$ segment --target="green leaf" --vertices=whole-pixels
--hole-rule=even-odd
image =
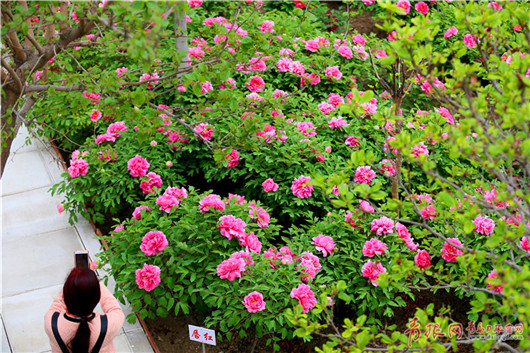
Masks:
[[[372,335],[367,331],[362,331],[362,332],[356,335],[356,342],[359,349],[364,349],[370,340]]]

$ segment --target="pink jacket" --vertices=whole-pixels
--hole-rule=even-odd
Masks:
[[[78,329],[79,323],[74,321],[70,321],[65,315],[66,311],[62,289],[52,304],[49,310],[45,315],[45,330],[49,338],[52,351],[52,353],[61,353],[61,350],[55,338],[51,327],[52,315],[56,312],[60,313],[58,320],[58,330],[61,337],[68,347]],[[123,324],[124,320],[124,315],[120,306],[117,300],[104,285],[100,281],[101,296],[100,303],[102,308],[108,319],[108,326],[106,335],[99,353],[112,353],[116,352],[113,342],[114,337],[118,335]],[[99,336],[101,324],[100,313],[95,313],[96,316],[89,322],[89,326],[91,333],[90,338],[89,351],[91,351]]]

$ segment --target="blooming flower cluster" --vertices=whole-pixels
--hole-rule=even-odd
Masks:
[[[130,159],[127,163],[127,167],[131,176],[136,177],[141,177],[145,176],[150,165],[144,157],[143,159],[140,155],[136,155],[136,156]]]
[[[299,284],[296,288],[292,289],[291,293],[291,297],[297,299],[299,304],[303,309],[303,313],[307,313],[312,308],[316,305],[316,299],[314,293],[307,284]]]
[[[310,179],[312,178],[302,175],[296,179],[292,182],[292,186],[291,189],[293,193],[294,196],[301,198],[307,198],[312,196],[312,192],[314,188],[314,186],[312,185],[308,185],[307,182],[312,180]]]
[[[168,246],[168,242],[166,237],[164,233],[160,231],[149,231],[143,238],[141,243],[140,248],[144,254],[148,256],[152,256],[162,252],[164,248]]]
[[[136,275],[136,283],[140,289],[144,289],[149,292],[158,287],[161,281],[160,276],[161,271],[159,267],[154,265],[149,265],[144,263],[143,269],[137,269],[135,273]]]
[[[443,247],[441,251],[443,259],[449,262],[457,262],[457,257],[463,254],[462,250],[459,249],[453,246],[454,245],[462,247],[463,245],[458,238],[454,237],[456,238],[448,238],[445,242]]]
[[[376,282],[379,277],[379,273],[380,274],[388,271],[386,269],[381,263],[377,262],[374,262],[370,260],[368,260],[363,266],[361,270],[364,277],[367,277],[374,287],[375,286],[379,286],[378,282]]]
[[[154,188],[160,188],[162,184],[161,176],[153,172],[149,172],[147,175],[148,180],[144,180],[140,183],[140,187],[145,194],[150,194],[155,192]]]
[[[317,237],[313,237],[312,240],[313,240],[312,244],[316,245],[316,250],[321,251],[324,257],[331,255],[335,248],[335,244],[333,240],[330,236],[324,236],[323,234],[319,234]]]
[[[186,189],[182,187],[183,188],[172,187],[168,187],[165,191],[163,195],[157,198],[156,203],[160,207],[159,209],[168,213],[175,207],[175,208],[179,206],[180,202],[184,199],[188,197]]]

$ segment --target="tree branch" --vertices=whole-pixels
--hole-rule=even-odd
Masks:
[[[11,77],[15,83],[16,88],[16,92],[21,92],[23,87],[19,77],[11,67],[4,59],[2,56],[1,60],[1,64],[8,72]]]
[[[57,91],[68,92],[75,91],[79,91],[84,89],[83,85],[66,86],[56,85],[30,85],[25,87],[24,91],[25,93],[32,92],[41,92],[46,91],[51,88]]]

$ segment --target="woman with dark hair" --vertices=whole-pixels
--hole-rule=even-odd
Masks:
[[[98,279],[94,271],[87,269],[74,268],[67,278],[62,290],[57,296],[45,316],[45,329],[48,336],[53,353],[98,353],[115,352],[113,341],[114,337],[119,333],[124,321],[124,315],[118,302],[106,287]],[[104,314],[92,312],[99,301]]]

